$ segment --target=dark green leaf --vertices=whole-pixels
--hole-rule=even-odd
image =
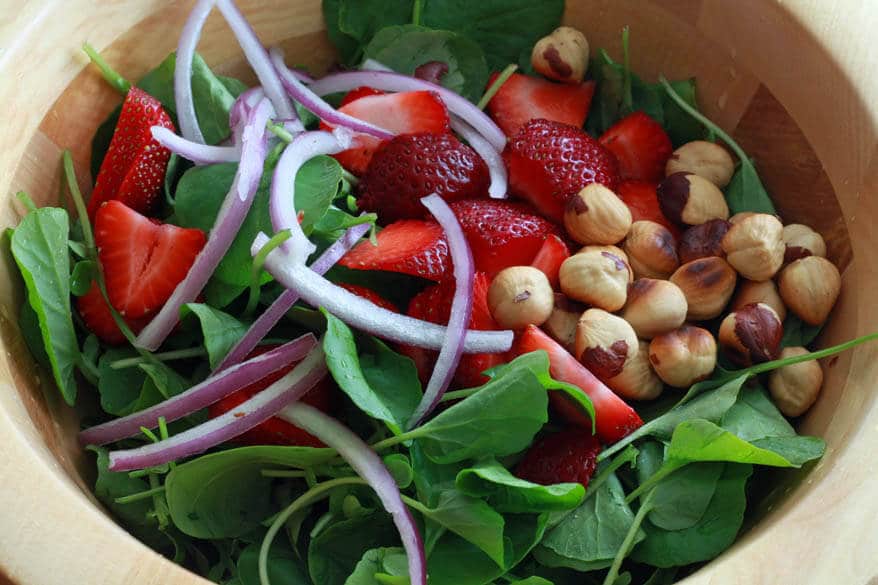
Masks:
[[[206,303],[211,306],[220,309],[225,308],[247,290],[248,286],[235,285],[231,285],[217,279],[210,279],[203,290]]]
[[[682,530],[692,527],[700,521],[712,500],[724,467],[723,463],[696,463],[675,472],[663,480],[656,488],[652,501],[652,508],[648,517],[654,526],[667,530]]]
[[[789,314],[785,320],[783,326],[783,336],[781,342],[781,348],[792,347],[804,347],[810,345],[822,330],[823,325],[810,325],[805,323],[795,315]]]
[[[328,24],[331,38],[338,38],[343,41],[339,47],[344,64],[355,65],[361,60],[364,48],[378,31],[385,27],[409,23],[412,15],[412,0],[339,0],[335,2],[328,2],[331,12],[336,12],[335,7],[337,5],[337,33],[333,24]],[[327,13],[327,24],[332,15]],[[328,9],[325,2],[324,10]],[[353,42],[346,40],[351,38]]]
[[[382,512],[363,517],[343,520],[328,527],[311,540],[308,550],[308,566],[312,582],[328,585],[342,585],[352,573],[366,551],[376,548],[395,546],[398,542],[398,534],[388,515]]]
[[[75,263],[70,279],[70,289],[71,293],[78,297],[84,295],[90,290],[92,282],[95,278],[97,271],[97,263],[92,260],[83,260]]]
[[[346,3],[346,0],[323,0],[322,4],[324,19],[327,30],[327,35],[339,54],[342,63],[351,65],[356,64],[359,56],[358,53],[361,49],[361,44],[353,37],[341,31],[339,27],[341,5]]]
[[[183,318],[190,312],[195,315],[200,325],[204,345],[207,352],[211,369],[215,368],[225,356],[234,344],[246,333],[248,326],[229,314],[205,304],[195,303],[187,303],[181,312]]]
[[[796,435],[795,431],[786,419],[780,412],[767,395],[766,391],[760,386],[750,386],[743,389],[734,405],[724,415],[721,422],[721,426],[746,441],[752,441],[769,437],[791,437]]]
[[[98,363],[99,371],[98,389],[100,396],[101,406],[104,411],[115,416],[122,416],[132,413],[141,402],[142,387],[146,379],[146,373],[136,366],[119,369],[112,368],[111,364],[116,361],[138,356],[137,352],[130,348],[111,348],[102,355]]]
[[[46,368],[51,368],[51,366],[43,340],[38,317],[36,313],[29,303],[21,303],[19,315],[19,327],[25,342],[31,354],[38,363]]]
[[[504,518],[483,500],[465,495],[455,490],[447,490],[440,495],[436,506],[431,508],[416,508],[424,516],[475,545],[500,566],[504,566]]]
[[[654,87],[659,91],[662,99],[664,117],[663,124],[675,148],[692,141],[704,139],[705,130],[701,124],[690,116],[662,90],[660,84],[655,84]],[[683,80],[669,82],[674,90],[689,104],[694,108],[698,107],[696,97],[696,83],[694,78]]]
[[[310,585],[310,581],[301,567],[294,551],[283,545],[280,540],[276,538],[269,552],[267,565],[269,578],[272,585]],[[258,569],[258,561],[260,546],[256,544],[251,544],[242,551],[237,561],[237,577],[242,585],[260,585]]]
[[[411,447],[410,452],[415,484],[419,500],[432,508],[437,505],[439,497],[443,492],[455,489],[456,476],[464,466],[460,464],[438,464],[425,455],[419,444],[415,442]]]
[[[344,585],[382,585],[381,582],[375,579],[375,573],[386,573],[388,570],[385,564],[393,565],[402,562],[404,566],[407,566],[407,558],[404,549],[393,547],[395,548],[379,548],[366,551],[361,559],[357,564],[353,572],[344,583]]]
[[[741,163],[726,189],[726,199],[731,213],[734,214],[747,211],[770,214],[776,214],[777,212],[752,162],[748,159]]]
[[[577,507],[581,502],[585,494],[583,486],[577,483],[562,483],[546,486],[525,481],[513,475],[495,459],[486,459],[460,472],[456,479],[456,487],[463,493],[476,497],[485,497],[492,506],[502,513],[520,513],[556,511],[568,510]]]
[[[185,379],[172,369],[163,363],[159,362],[155,363],[143,363],[138,366],[147,374],[147,379],[146,383],[152,385],[164,399],[167,399],[181,393],[187,389],[190,385]]]

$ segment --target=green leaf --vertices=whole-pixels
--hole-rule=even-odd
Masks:
[[[18,324],[27,347],[34,359],[42,366],[48,369],[51,365],[44,345],[38,317],[36,313],[29,303],[25,302],[20,307]]]
[[[705,130],[699,122],[695,120],[663,91],[660,84],[653,85],[660,93],[662,100],[664,117],[663,125],[675,148],[692,141],[705,139]],[[697,109],[696,88],[696,82],[694,78],[671,82],[670,84],[680,97],[693,108]]]
[[[683,530],[696,525],[704,515],[714,495],[721,475],[725,466],[721,463],[712,462],[692,464],[670,475],[657,486],[652,502],[652,508],[647,517],[654,526],[667,530]]]
[[[362,517],[339,521],[331,525],[311,539],[308,549],[308,566],[312,582],[328,585],[342,585],[353,572],[366,551],[377,548],[395,546],[398,542],[399,536],[389,516],[382,511]]]
[[[77,392],[75,368],[79,358],[79,347],[71,313],[69,256],[68,249],[69,219],[65,210],[58,208],[41,208],[28,213],[13,232],[11,240],[11,251],[24,281],[28,302],[37,317],[43,344],[55,382],[65,401],[70,405],[74,404]]]
[[[335,19],[330,18],[333,14],[327,13],[327,25],[331,39],[342,39],[339,48],[344,64],[355,65],[360,61],[365,47],[379,30],[389,26],[406,24],[410,21],[412,10],[412,0],[339,0],[334,2],[324,2],[324,8],[326,12],[328,3],[331,11],[337,14]]]
[[[357,63],[361,46],[357,39],[342,31],[339,27],[341,5],[346,3],[346,0],[323,0],[322,4],[323,14],[328,36],[330,40],[335,47],[343,64],[352,65]]]
[[[190,385],[186,379],[181,376],[175,371],[163,363],[159,362],[155,363],[142,363],[137,366],[147,374],[147,379],[146,383],[152,385],[165,400],[181,393],[187,389]]]
[[[781,348],[792,347],[805,347],[811,344],[816,338],[822,330],[823,325],[814,325],[806,324],[794,315],[790,314],[784,321],[783,328],[783,336],[781,342]]]
[[[764,388],[760,386],[750,386],[743,389],[734,405],[726,412],[721,421],[721,426],[745,441],[752,441],[769,437],[791,437],[797,435],[793,428],[769,398]]]
[[[83,260],[75,263],[70,279],[70,290],[72,294],[79,297],[84,296],[90,290],[92,282],[97,274],[97,263],[92,260]]]
[[[273,544],[269,552],[267,565],[269,578],[272,585],[310,585],[310,581],[301,566],[295,552],[287,546],[283,546],[278,538]],[[258,563],[260,544],[250,544],[242,551],[237,561],[237,577],[242,585],[260,585],[258,569]]]
[[[781,467],[792,467],[794,464],[775,452],[760,448],[723,429],[711,421],[694,419],[680,423],[675,430],[666,453],[666,465],[704,461],[721,461]]]
[[[395,433],[399,433],[421,400],[421,390],[416,369],[412,360],[389,349],[383,342],[372,340],[366,344],[372,353],[359,354],[353,333],[346,324],[324,310],[327,322],[327,328],[323,343],[328,368],[339,386],[361,410],[372,417],[386,422]]]
[[[488,502],[497,510],[504,513],[520,513],[570,510],[580,505],[586,491],[580,483],[562,483],[546,486],[525,481],[513,475],[495,459],[486,459],[469,468],[462,470],[456,477],[456,488],[469,496],[487,498]]]
[[[407,558],[404,550],[397,547],[390,548],[377,548],[366,551],[361,559],[357,564],[353,572],[344,583],[344,585],[383,585],[375,577],[376,573],[385,573],[389,570],[387,565],[393,566],[402,563],[403,567],[407,567]]]
[[[435,507],[420,506],[415,508],[425,517],[472,543],[482,550],[499,566],[504,566],[504,518],[483,500],[466,495],[455,490],[448,490],[441,494]]]
[[[195,303],[187,303],[181,313],[184,318],[189,311],[196,317],[200,325],[204,345],[208,354],[208,358],[211,369],[215,368],[239,339],[246,333],[248,326],[229,314],[205,304]]]
[[[248,286],[236,285],[231,285],[217,279],[210,279],[203,290],[204,297],[207,304],[215,308],[222,309],[229,305],[243,293],[248,290]]]
[[[439,497],[443,492],[456,489],[456,477],[463,468],[463,464],[438,464],[425,455],[420,445],[416,442],[411,445],[410,452],[415,485],[419,500],[429,506],[433,507],[437,505]]]
[[[478,101],[485,89],[489,73],[484,53],[478,44],[468,38],[446,30],[434,30],[420,26],[407,24],[383,28],[377,33],[365,49],[365,57],[373,59],[398,72],[408,75],[413,75],[418,67],[429,62],[440,62],[448,65],[448,71],[441,79],[441,85],[462,95],[473,102]]]
[[[101,406],[104,411],[115,416],[124,416],[133,412],[141,404],[142,387],[146,379],[146,372],[135,366],[119,369],[112,368],[111,364],[116,361],[138,356],[137,352],[130,348],[111,348],[102,355],[98,363],[99,372],[98,391],[100,395]]]
[[[533,576],[522,580],[509,581],[509,585],[554,585],[551,581],[538,576]]]

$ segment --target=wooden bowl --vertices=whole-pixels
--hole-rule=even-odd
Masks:
[[[618,57],[620,27],[631,25],[633,69],[651,79],[663,71],[668,77],[697,76],[702,110],[731,132],[756,160],[785,220],[810,224],[822,233],[845,278],[842,298],[819,343],[827,345],[878,329],[878,265],[872,257],[878,246],[878,200],[872,194],[878,183],[878,77],[869,70],[878,64],[878,48],[873,40],[878,14],[866,1],[676,0],[569,0],[565,21],[585,31],[593,47],[606,47]],[[98,507],[87,486],[85,456],[76,443],[77,413],[63,406],[48,376],[30,359],[15,322],[23,294],[8,251],[0,255],[0,468],[0,572],[21,585],[206,583],[146,548],[117,525]],[[172,51],[191,1],[0,0],[0,95],[6,115],[0,141],[0,227],[15,225],[19,216],[11,194],[24,189],[41,205],[57,201],[60,149],[71,147],[82,182],[88,183],[89,143],[97,126],[120,100],[87,63],[79,48],[87,39],[129,78],[136,79]],[[878,514],[878,466],[873,450],[878,443],[878,410],[872,393],[878,376],[878,346],[870,344],[825,363],[826,381],[821,399],[801,422],[802,431],[826,437],[828,453],[815,468],[798,476],[787,474],[755,524],[729,551],[684,581],[688,584],[865,583],[878,574],[878,532],[873,523]],[[294,59],[321,72],[334,61],[317,0],[242,0],[240,4],[266,44],[281,43]],[[215,14],[208,22],[199,50],[220,71],[253,80],[222,20]]]

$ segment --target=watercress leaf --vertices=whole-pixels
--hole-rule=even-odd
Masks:
[[[585,490],[580,483],[560,483],[546,486],[525,481],[515,476],[492,457],[481,461],[459,473],[456,479],[456,486],[462,493],[475,497],[485,497],[494,508],[503,513],[520,513],[568,510],[579,506],[585,494]]]
[[[789,314],[785,320],[783,326],[783,336],[781,342],[781,348],[801,346],[802,347],[810,345],[821,331],[824,325],[810,325],[805,323],[795,315]]]
[[[80,353],[71,311],[69,254],[68,249],[69,220],[67,212],[60,208],[44,207],[30,212],[23,218],[11,236],[11,252],[23,278],[27,294],[27,300],[37,317],[42,341],[54,380],[65,401],[70,405],[74,404],[77,392],[75,369]]]
[[[344,585],[382,585],[375,577],[376,573],[382,573],[387,571],[385,564],[393,564],[393,559],[401,557],[403,563],[407,563],[406,555],[403,549],[397,547],[381,548],[371,549],[365,552],[351,574],[344,583]]]
[[[435,507],[429,508],[425,506],[416,508],[422,515],[475,545],[488,555],[499,566],[504,566],[504,532],[505,522],[503,517],[483,500],[469,496],[455,490],[448,490],[441,494]]]
[[[269,552],[267,565],[269,578],[272,585],[310,585],[310,581],[301,566],[295,552],[280,539],[275,539]],[[260,544],[251,544],[242,550],[237,562],[237,577],[242,585],[261,585],[258,571],[258,563]]]
[[[654,526],[667,530],[682,530],[692,527],[700,521],[711,502],[724,467],[722,463],[709,462],[689,465],[665,478],[656,488],[652,501],[652,508],[647,517]]]
[[[342,48],[351,51],[342,57],[347,57],[344,64],[353,65],[359,62],[364,48],[378,31],[389,26],[405,24],[411,22],[413,0],[339,0],[337,14],[338,31],[357,42],[356,48],[344,41]]]
[[[312,582],[328,585],[343,585],[352,573],[366,551],[377,548],[395,546],[399,541],[398,534],[389,516],[384,511],[362,517],[343,520],[330,525],[310,540],[308,551],[308,567]]]
[[[435,30],[415,25],[407,24],[383,28],[377,33],[365,49],[365,57],[373,59],[398,72],[412,76],[418,67],[429,62],[440,62],[448,65],[448,71],[441,79],[441,85],[462,95],[473,102],[478,101],[484,92],[487,82],[489,73],[484,53],[478,44],[466,37],[447,30]]]
[[[181,311],[182,318],[191,312],[199,322],[205,348],[208,354],[208,358],[211,369],[215,368],[235,343],[246,333],[248,325],[220,310],[205,304],[197,303],[187,303]]]
[[[93,281],[97,270],[97,263],[92,260],[83,260],[75,263],[70,279],[70,292],[76,296],[83,296],[90,290],[92,281]]]

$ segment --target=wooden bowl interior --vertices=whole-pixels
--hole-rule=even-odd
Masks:
[[[868,222],[875,219],[874,204],[860,200],[860,192],[875,181],[871,155],[875,127],[850,80],[793,11],[767,1],[730,2],[685,0],[571,0],[564,20],[586,32],[592,47],[607,47],[615,58],[620,54],[620,28],[630,25],[633,69],[647,78],[696,76],[702,109],[735,137],[754,158],[785,222],[801,222],[816,228],[828,242],[830,258],[844,271],[844,290],[835,314],[818,342],[827,346],[876,328],[876,310],[869,301],[877,276],[867,264],[877,236]],[[88,39],[129,79],[137,79],[172,51],[191,2],[127,1],[97,5],[76,1],[53,4],[51,19],[32,3],[16,18],[41,22],[48,28],[32,57],[46,59],[48,74],[25,77],[17,91],[34,93],[12,98],[12,111],[26,112],[0,144],[8,148],[0,158],[0,190],[7,198],[0,210],[0,227],[14,225],[19,217],[12,193],[25,189],[40,205],[58,202],[61,148],[71,148],[83,191],[89,191],[90,136],[120,100],[77,50]],[[85,456],[75,442],[78,416],[60,402],[48,374],[33,365],[15,323],[23,293],[7,251],[0,258],[0,281],[0,304],[0,383],[7,387],[0,400],[0,425],[22,461],[30,461],[23,473],[34,476],[0,492],[0,504],[40,503],[40,518],[57,518],[57,538],[68,532],[62,523],[77,522],[91,547],[107,546],[117,560],[111,568],[96,558],[88,572],[88,560],[80,559],[65,573],[47,577],[49,567],[32,567],[0,546],[0,565],[16,583],[82,582],[101,583],[192,583],[202,581],[155,555],[122,532],[100,512],[90,493]],[[783,474],[777,496],[760,513],[760,521],[722,558],[689,579],[705,581],[730,574],[760,554],[757,549],[769,542],[797,543],[790,531],[811,516],[806,510],[831,483],[832,474],[840,469],[854,474],[843,455],[859,445],[857,436],[874,406],[866,389],[874,377],[874,350],[862,349],[825,362],[826,381],[821,399],[800,422],[803,431],[826,437],[829,451],[821,463],[807,472]],[[281,44],[293,61],[321,73],[333,63],[333,53],[325,35],[318,1],[248,0],[239,3],[267,45]],[[255,81],[223,21],[215,14],[208,21],[199,51],[219,72]],[[830,87],[843,95],[848,111],[840,124],[831,124],[818,108]],[[796,51],[796,72],[787,68],[775,52]],[[750,582],[772,582],[765,572],[750,570]],[[16,69],[0,56],[0,73]],[[31,526],[33,539],[49,527]],[[808,78],[821,83],[802,84]]]

